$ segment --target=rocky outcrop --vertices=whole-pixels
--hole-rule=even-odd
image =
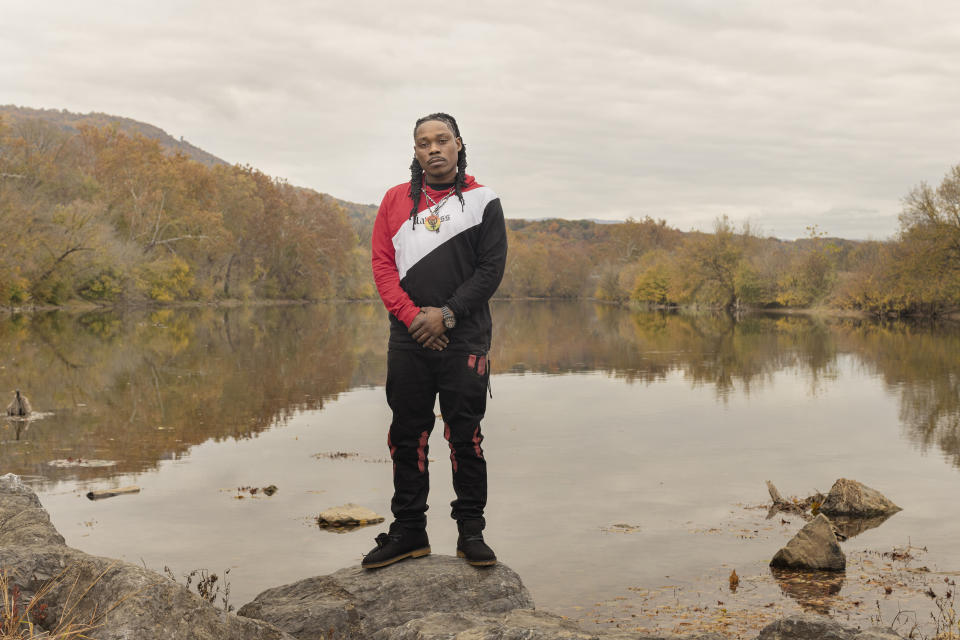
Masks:
[[[19,585],[25,597],[30,598],[46,583],[53,580],[53,587],[42,601],[48,605],[47,620],[56,621],[64,611],[70,612],[68,617],[78,622],[94,621],[99,626],[92,635],[99,640],[280,640],[293,640],[291,636],[266,623],[225,613],[162,575],[128,563],[89,555],[66,546],[63,538],[55,529],[36,495],[14,475],[0,476],[0,565],[10,571],[13,582]]]
[[[792,569],[839,571],[845,570],[846,561],[830,522],[823,514],[819,514],[789,541],[787,545],[776,553],[770,564],[774,567]]]
[[[336,639],[367,639],[379,630],[400,625],[436,613],[504,614],[516,609],[533,607],[533,601],[518,575],[505,565],[499,564],[489,569],[479,570],[454,557],[435,555],[413,561],[402,562],[374,571],[364,570],[358,567],[345,568],[330,575],[315,577],[265,591],[239,610],[240,615],[265,620],[301,639],[312,638],[327,638],[330,628],[336,629]]]
[[[498,640],[512,639],[537,640],[665,640],[664,636],[609,631],[604,633],[587,632],[571,621],[550,613],[534,610],[530,595],[517,574],[504,564],[479,570],[452,556],[431,555],[414,561],[405,561],[370,572],[355,567],[268,590],[240,609],[240,614],[267,620],[300,640]],[[721,635],[709,634],[698,636],[686,636],[686,640],[723,640]]]
[[[774,622],[762,629],[756,640],[902,640],[900,636],[890,629],[877,627],[863,630],[843,625],[826,618],[810,616],[792,616]]]
[[[888,516],[902,509],[879,492],[857,481],[841,478],[836,481],[818,511],[828,516],[845,516],[851,518],[873,518],[879,516]]]

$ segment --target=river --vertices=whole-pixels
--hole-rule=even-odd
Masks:
[[[502,560],[521,575],[539,607],[577,618],[585,625],[666,631],[719,630],[735,638],[780,615],[808,609],[860,624],[881,621],[930,633],[938,610],[927,588],[942,597],[960,568],[957,528],[960,469],[960,333],[955,325],[923,325],[793,316],[642,313],[587,302],[521,301],[493,303],[492,393],[484,426],[490,485],[486,538]],[[182,576],[193,569],[229,570],[230,602],[239,607],[263,589],[356,564],[385,524],[341,534],[319,529],[313,519],[319,511],[351,501],[389,517],[391,486],[386,436],[390,417],[384,396],[387,317],[377,303],[345,303],[307,306],[166,309],[153,312],[19,315],[0,318],[0,390],[22,389],[40,415],[30,422],[0,421],[0,473],[19,473],[32,485],[70,546]],[[882,491],[904,511],[842,544],[849,566],[841,576],[773,575],[768,561],[804,523],[796,515],[766,519],[767,479],[787,495],[806,496],[845,476]],[[454,554],[456,533],[447,505],[453,499],[447,449],[440,428],[431,437],[432,487],[429,532],[434,553]],[[86,492],[131,485],[141,493],[90,502]],[[272,497],[238,488],[278,486]],[[732,569],[741,579],[736,593],[728,585]]]

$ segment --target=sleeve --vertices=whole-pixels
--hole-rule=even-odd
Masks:
[[[374,225],[371,242],[371,257],[374,280],[379,294],[387,310],[408,327],[420,310],[400,285],[399,273],[395,259],[395,249],[391,238],[388,214],[389,193],[381,203]]]
[[[458,287],[454,294],[445,304],[453,311],[456,318],[466,317],[486,304],[495,292],[503,277],[507,252],[507,237],[502,206],[499,198],[495,198],[485,207],[477,248],[477,264],[473,274]]]

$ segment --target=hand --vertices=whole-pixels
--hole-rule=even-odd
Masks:
[[[442,335],[435,338],[431,338],[425,341],[422,345],[425,348],[440,351],[444,349],[449,344],[449,339],[446,335]]]
[[[411,323],[408,331],[419,344],[424,345],[428,340],[441,336],[445,333],[446,329],[443,323],[443,318],[440,309],[435,307],[422,307],[420,312]]]

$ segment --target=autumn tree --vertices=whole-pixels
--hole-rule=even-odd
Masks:
[[[715,221],[714,234],[699,234],[690,238],[685,248],[686,258],[693,274],[697,275],[697,280],[694,284],[695,293],[703,294],[708,300],[714,300],[728,310],[738,305],[737,282],[738,274],[744,255],[744,240],[748,237],[748,233],[738,234],[727,216],[723,215]]]

